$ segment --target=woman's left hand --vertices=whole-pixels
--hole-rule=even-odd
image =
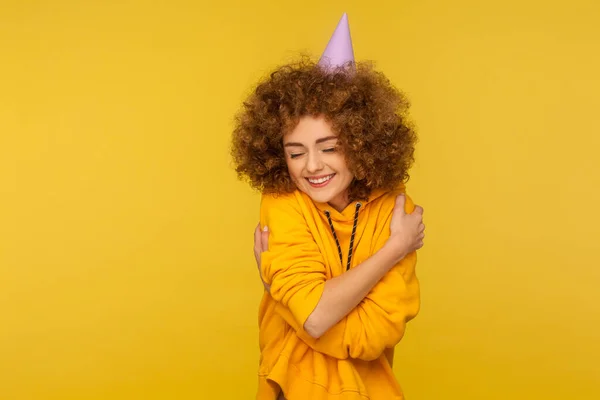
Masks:
[[[261,253],[268,250],[268,238],[269,234],[267,226],[262,231],[260,228],[260,224],[258,224],[255,230],[254,237],[254,253],[260,278],[266,291],[270,291],[270,286],[266,284],[262,278],[262,275],[260,271],[261,263]]]

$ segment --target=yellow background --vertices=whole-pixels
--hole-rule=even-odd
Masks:
[[[258,195],[236,180],[227,154],[233,115],[257,78],[302,51],[318,57],[343,11],[348,11],[357,59],[373,59],[411,99],[420,137],[416,163],[408,189],[424,210],[429,234],[419,262],[424,307],[397,351],[395,368],[409,400],[600,399],[600,162],[599,83],[600,4],[596,1],[305,1],[301,2],[87,1],[1,1],[0,16],[0,400],[53,399],[253,399],[258,358],[256,312],[261,290],[252,255],[252,233],[258,217]]]

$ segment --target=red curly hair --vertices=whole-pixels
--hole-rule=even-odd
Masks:
[[[408,172],[414,160],[414,150],[417,137],[407,118],[409,103],[401,92],[395,88],[383,74],[374,70],[369,63],[357,63],[340,67],[333,71],[326,71],[310,60],[305,59],[278,68],[256,86],[236,117],[232,140],[231,153],[238,177],[264,193],[288,193],[297,189],[288,172],[283,149],[283,136],[294,128],[302,116],[323,116],[331,125],[333,131],[337,133],[348,167],[355,177],[349,188],[349,201],[366,200],[374,189],[393,190],[410,178]]]

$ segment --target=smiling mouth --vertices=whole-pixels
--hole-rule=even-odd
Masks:
[[[311,186],[316,187],[322,187],[328,184],[335,175],[336,174],[331,174],[329,175],[328,175],[316,178],[305,178],[309,183]]]

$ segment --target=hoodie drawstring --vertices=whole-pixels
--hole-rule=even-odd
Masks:
[[[353,226],[351,235],[346,270],[350,270],[351,261],[353,253],[354,241],[357,226],[359,210],[362,205],[360,202],[356,203],[354,218]],[[330,216],[330,212],[326,210],[324,215],[326,215],[334,238],[336,243],[341,264],[343,264],[342,253],[341,247],[337,236],[334,228],[332,220]]]

